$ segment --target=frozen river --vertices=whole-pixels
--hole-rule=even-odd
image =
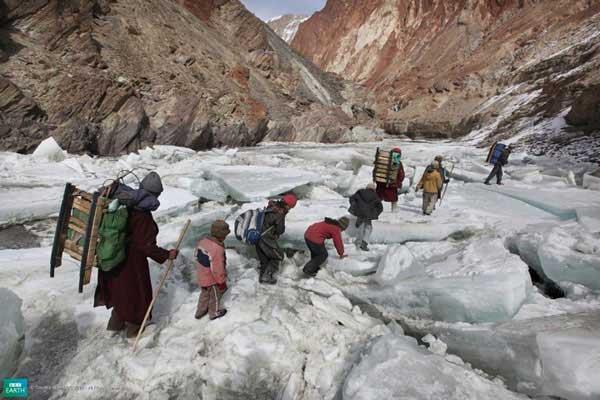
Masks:
[[[580,186],[587,166],[558,166],[546,159],[515,152],[505,170],[504,186],[482,184],[490,168],[484,161],[488,151],[460,143],[391,141],[341,145],[270,144],[255,148],[199,152],[163,145],[118,158],[96,158],[68,155],[49,146],[34,155],[0,154],[0,296],[3,325],[0,329],[0,373],[29,378],[31,398],[103,399],[107,398],[178,399],[511,399],[551,396],[579,400],[600,397],[600,192]],[[172,246],[184,221],[191,218],[193,227],[174,269],[159,297],[153,318],[134,356],[129,341],[104,331],[110,311],[92,307],[95,279],[78,294],[78,264],[69,258],[50,280],[49,262],[55,218],[66,181],[91,191],[122,170],[134,170],[140,178],[152,169],[161,175],[166,188],[155,216],[160,228],[159,245]],[[192,246],[217,217],[232,222],[241,211],[266,205],[266,198],[291,190],[299,194],[299,205],[288,214],[282,243],[288,250],[277,286],[259,286],[256,260],[251,251],[230,237],[227,252],[230,287],[224,298],[227,317],[211,322],[193,318],[199,291],[195,284]],[[329,262],[314,279],[302,279],[301,268],[308,259],[302,235],[307,226],[323,218],[347,216],[348,196],[371,181],[372,163],[377,146],[387,149],[400,145],[407,176],[396,214],[386,204],[380,220],[375,223],[369,252],[354,249],[352,227],[344,235],[349,258],[339,260],[331,246]],[[455,167],[446,198],[431,217],[421,214],[421,193],[414,194],[415,180],[438,153],[447,159],[446,168]],[[154,285],[161,278],[162,268],[151,263]]]

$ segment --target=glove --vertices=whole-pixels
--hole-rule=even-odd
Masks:
[[[218,289],[223,293],[224,292],[228,289],[227,284],[228,283],[224,282],[220,284],[217,284]]]

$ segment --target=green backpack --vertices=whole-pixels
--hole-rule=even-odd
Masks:
[[[107,272],[113,269],[126,259],[127,235],[127,228],[128,212],[126,207],[121,207],[113,212],[106,212],[103,217],[102,221],[99,228],[99,242],[96,249],[97,263],[97,267],[101,270]]]

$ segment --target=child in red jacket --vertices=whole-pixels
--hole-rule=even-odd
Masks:
[[[345,258],[344,247],[341,234],[349,225],[349,220],[345,216],[337,220],[328,218],[321,222],[313,224],[305,231],[305,241],[311,253],[311,260],[304,266],[303,270],[306,275],[315,276],[318,272],[321,265],[325,262],[328,257],[328,252],[325,246],[325,239],[333,239],[334,245],[340,258]]]
[[[212,223],[210,236],[202,239],[198,242],[195,253],[195,257],[197,262],[197,277],[198,283],[201,288],[201,292],[194,318],[199,319],[208,313],[211,320],[219,318],[225,315],[227,310],[220,307],[220,298],[227,289],[226,255],[225,252],[224,241],[230,232],[229,226],[224,220],[217,220]]]

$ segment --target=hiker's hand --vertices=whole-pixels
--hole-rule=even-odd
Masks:
[[[227,283],[225,282],[224,282],[220,284],[217,284],[218,289],[223,293],[228,289]]]
[[[175,260],[177,257],[179,253],[180,252],[176,249],[170,249],[169,252],[169,260]]]

